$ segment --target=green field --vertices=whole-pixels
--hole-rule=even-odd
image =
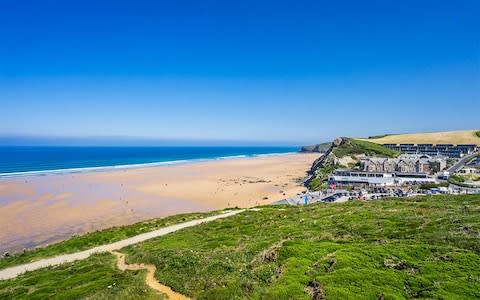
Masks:
[[[198,299],[398,299],[411,298],[476,299],[480,298],[480,195],[463,196],[431,196],[406,199],[395,199],[364,202],[357,201],[340,204],[318,204],[305,207],[264,207],[258,211],[247,211],[238,215],[204,224],[125,248],[128,263],[151,263],[157,266],[156,278],[176,291]],[[120,298],[135,299],[135,289],[140,289],[145,297],[152,297],[139,280],[143,273],[119,273],[113,266],[113,256],[104,253],[84,261],[25,274],[16,279],[0,282],[0,298],[12,298],[39,299],[48,292],[55,291],[57,298],[116,299]],[[117,283],[115,292],[107,288],[114,279]],[[59,278],[66,278],[60,289],[57,284]],[[35,294],[40,289],[45,292]]]

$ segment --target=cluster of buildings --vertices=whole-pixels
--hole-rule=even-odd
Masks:
[[[424,154],[403,154],[396,158],[370,157],[364,157],[360,159],[360,166],[358,170],[349,170],[343,169],[337,170],[330,175],[329,181],[341,185],[378,187],[397,186],[412,184],[436,183],[436,179],[429,175],[445,170],[447,166],[447,157],[443,156],[432,156]]]
[[[359,170],[337,170],[330,176],[329,181],[342,185],[392,186],[410,184],[435,183],[435,179],[428,175],[439,172],[443,170],[447,167],[446,157],[442,156],[432,156],[424,154],[403,154],[396,158],[368,157],[364,157],[360,159],[360,166]]]
[[[425,173],[429,174],[441,171],[445,169],[447,165],[445,157],[438,156],[434,157],[424,154],[403,154],[396,158],[367,157],[360,159],[360,167],[362,171],[371,172],[380,172],[393,173],[397,172],[406,173]]]
[[[383,146],[392,150],[408,154],[424,154],[432,156],[444,156],[454,158],[459,158],[476,151],[478,146],[474,144],[461,144],[457,145],[449,144],[383,144]]]
[[[396,158],[370,157],[364,157],[360,159],[359,167],[352,170],[346,169],[339,169],[330,174],[329,181],[336,184],[343,185],[369,187],[381,187],[431,183],[436,183],[436,175],[440,172],[446,173],[447,165],[447,160],[453,158],[461,158],[479,150],[477,145],[429,144],[383,144],[384,147],[403,153]],[[480,156],[475,161],[471,162],[469,168],[463,168],[459,173],[472,174],[480,174]]]

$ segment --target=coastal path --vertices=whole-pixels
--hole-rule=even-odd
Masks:
[[[228,211],[220,214],[200,219],[190,221],[173,225],[149,232],[141,234],[116,242],[95,247],[90,249],[69,254],[61,255],[49,258],[42,259],[29,263],[19,265],[0,270],[0,280],[12,279],[25,272],[32,271],[47,267],[75,261],[85,259],[94,254],[105,252],[110,252],[154,238],[166,235],[180,230],[186,228],[223,218],[226,218],[240,213],[246,210],[241,209],[241,210]]]
[[[145,279],[146,284],[151,288],[163,294],[167,295],[168,299],[173,300],[191,300],[191,298],[185,296],[174,291],[170,287],[160,284],[155,278],[156,266],[149,264],[125,264],[125,254],[117,252],[110,252],[117,257],[117,266],[121,271],[132,270],[138,270],[147,269],[147,275]]]

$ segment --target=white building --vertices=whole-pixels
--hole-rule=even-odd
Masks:
[[[333,174],[329,176],[329,181],[338,183],[336,184],[355,185],[364,185],[384,187],[387,186],[393,186],[407,184],[412,184],[416,183],[420,184],[425,183],[436,183],[435,179],[427,177],[426,174],[410,174],[399,176],[395,173],[373,172],[368,172],[345,170],[336,170]]]

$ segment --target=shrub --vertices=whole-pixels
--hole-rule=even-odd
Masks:
[[[393,135],[394,134],[384,134],[382,135],[377,135],[369,136],[368,139],[378,139]]]
[[[465,180],[465,178],[461,176],[457,175],[451,175],[450,177],[453,181],[463,183]]]
[[[449,185],[449,183],[447,182],[443,182],[438,184],[432,183],[425,183],[421,185],[420,184],[420,189],[428,190],[429,189],[443,187],[448,187]]]
[[[465,178],[461,176],[456,175],[452,175],[448,178],[448,182],[455,185],[467,188],[474,188],[476,187],[465,183]]]

